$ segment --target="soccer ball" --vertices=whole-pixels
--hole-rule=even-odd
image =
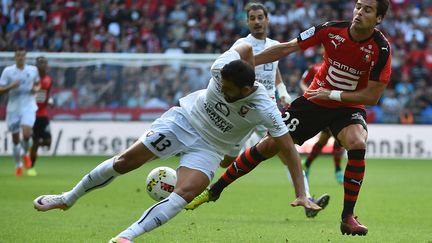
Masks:
[[[156,201],[160,201],[168,197],[173,190],[174,190],[177,179],[177,175],[175,170],[169,167],[161,166],[163,167],[158,167],[154,169],[148,174],[146,182],[146,189],[150,197]]]

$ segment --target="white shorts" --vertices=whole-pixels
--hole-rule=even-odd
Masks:
[[[142,135],[139,139],[143,144],[157,156],[162,159],[166,159],[175,155],[180,155],[180,166],[182,166],[198,170],[207,175],[210,181],[212,180],[221,160],[223,159],[223,154],[215,150],[213,146],[204,141],[195,129],[190,124],[187,120],[179,111],[180,107],[173,107],[153,122],[151,128]]]
[[[8,130],[12,133],[17,133],[20,131],[20,127],[22,126],[26,126],[33,127],[34,124],[36,119],[36,111],[33,110],[35,109],[30,108],[29,109],[23,110],[21,113],[17,112],[7,112],[6,117],[6,121],[8,128]]]

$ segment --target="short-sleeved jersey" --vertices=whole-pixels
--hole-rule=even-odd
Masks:
[[[315,76],[318,72],[321,67],[322,63],[317,63],[312,65],[303,73],[301,82],[302,82],[306,85],[310,85],[312,82]]]
[[[36,67],[32,65],[25,65],[23,69],[17,68],[15,64],[4,69],[0,78],[0,86],[4,86],[8,85],[14,81],[19,79],[20,83],[18,87],[9,91],[8,96],[7,112],[20,112],[23,110],[32,110],[36,111],[37,107],[35,97],[31,92],[33,87],[39,80],[39,76],[38,71]]]
[[[274,99],[275,97],[275,87],[276,73],[278,65],[278,61],[275,62],[259,65],[255,67],[256,81],[264,85],[267,90],[270,97]],[[248,36],[239,39],[235,42],[231,48],[232,49],[239,44],[244,43],[248,43],[252,46],[254,55],[260,52],[269,47],[279,43],[278,41],[268,38],[264,40],[257,39],[250,34]]]
[[[390,81],[391,67],[391,51],[390,44],[381,32],[376,29],[371,37],[361,42],[353,41],[349,33],[351,22],[328,22],[313,27],[301,33],[297,39],[300,47],[303,50],[316,45],[322,44],[324,47],[324,62],[308,89],[316,89],[320,87],[332,90],[355,91],[367,87],[369,80],[386,84]],[[311,101],[317,104],[327,107],[333,108],[338,107],[354,107],[363,108],[365,106],[330,100],[320,100],[316,99]],[[307,98],[308,94],[303,94]]]
[[[232,61],[240,59],[240,55],[235,50],[229,50],[216,59],[211,68],[212,77],[209,82],[207,89],[197,91],[185,97],[180,99],[180,105],[183,109],[184,115],[205,141],[215,146],[217,150],[222,153],[226,154],[233,150],[252,129],[257,125],[264,125],[268,130],[271,136],[275,137],[279,137],[287,133],[288,130],[283,121],[275,102],[269,97],[265,88],[262,84],[255,82],[256,90],[248,96],[231,103],[226,101],[221,90],[221,70],[224,65]]]
[[[36,92],[36,98],[38,109],[36,115],[37,117],[48,116],[47,108],[50,95],[50,93],[52,85],[52,78],[48,75],[43,76],[45,77],[41,77],[40,84],[40,90]]]

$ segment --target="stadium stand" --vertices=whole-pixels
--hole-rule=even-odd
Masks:
[[[30,52],[147,53],[165,53],[172,55],[199,53],[221,53],[233,44],[234,40],[248,33],[243,8],[246,1],[222,0],[127,0],[107,1],[85,0],[58,0],[38,1],[6,0],[1,2],[0,17],[0,51],[12,51],[19,46],[24,47]],[[143,67],[92,66],[73,69],[62,68],[52,68],[51,74],[56,82],[58,108],[78,109],[91,108],[108,109],[127,108],[134,109],[139,108],[164,109],[176,104],[178,98],[192,91],[205,87],[209,76],[203,68],[188,68],[172,65],[156,65]],[[391,40],[393,51],[393,67],[392,82],[378,105],[369,109],[369,122],[382,123],[432,123],[432,28],[432,0],[392,0],[391,10],[382,25],[377,27]],[[263,1],[270,10],[270,37],[282,41],[291,39],[310,26],[331,19],[350,19],[353,1],[317,0],[300,1]],[[289,92],[295,96],[299,94],[298,82],[303,71],[311,64],[320,61],[320,51],[319,48],[300,54],[292,55],[280,62],[280,69]],[[3,105],[5,97],[0,97]],[[109,115],[100,119],[110,119]]]

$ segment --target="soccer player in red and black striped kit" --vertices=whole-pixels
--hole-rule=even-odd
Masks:
[[[304,95],[296,99],[285,112],[285,122],[294,141],[299,144],[314,136],[328,126],[336,138],[348,152],[348,160],[344,175],[344,204],[341,216],[342,221],[340,227],[342,234],[367,235],[368,228],[360,223],[354,213],[354,209],[363,180],[365,168],[365,157],[367,137],[367,125],[365,121],[366,112],[363,105],[375,105],[378,101],[390,80],[391,66],[391,53],[390,44],[384,36],[375,26],[381,23],[387,11],[389,4],[389,0],[358,0],[354,6],[352,22],[328,22],[311,28],[301,33],[298,38],[272,46],[255,56],[256,65],[267,63],[277,60],[297,51],[321,44],[324,46],[324,62],[309,88]],[[255,168],[260,162],[272,157],[278,153],[278,149],[273,140],[268,135],[256,145],[248,149],[236,159],[219,179],[207,192],[207,201],[215,201],[220,195],[223,189],[235,180]],[[204,192],[195,199],[202,198]]]
[[[321,152],[323,148],[327,143],[329,139],[333,136],[329,128],[325,128],[320,134],[318,141],[313,145],[312,149],[304,162],[303,167],[305,172],[305,176],[309,178],[310,172],[310,167],[312,163]],[[334,162],[335,170],[335,177],[338,183],[343,184],[344,180],[344,174],[341,168],[341,158],[345,151],[343,147],[336,141],[334,141],[332,153]],[[315,76],[321,68],[322,63],[317,63],[312,65],[303,73],[302,78],[300,82],[300,86],[303,92],[307,90],[309,85],[311,84]]]
[[[27,175],[32,176],[36,176],[37,174],[36,169],[34,168],[37,157],[37,153],[39,146],[45,146],[50,147],[51,143],[51,135],[49,118],[47,108],[49,106],[50,94],[53,82],[51,77],[47,73],[48,63],[46,58],[42,56],[36,57],[36,66],[38,70],[40,78],[40,90],[36,94],[36,98],[38,109],[36,115],[36,119],[35,123],[33,127],[33,144],[30,151],[30,156],[32,163],[31,168],[27,171]]]

